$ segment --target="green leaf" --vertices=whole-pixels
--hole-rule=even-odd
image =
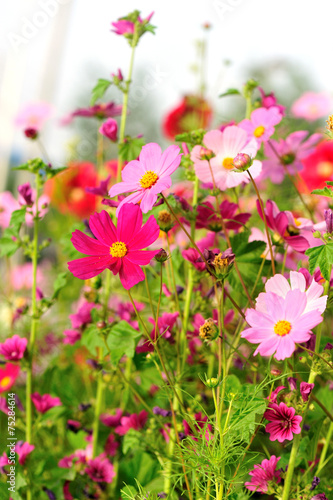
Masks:
[[[107,350],[103,339],[101,336],[101,330],[92,324],[87,327],[82,336],[81,343],[83,345],[87,348],[92,355],[96,356],[97,352],[96,348],[102,348],[103,355],[107,355]]]
[[[220,98],[230,95],[241,95],[240,91],[238,89],[234,88],[231,88],[229,89],[225,92],[219,95],[218,97]]]
[[[129,137],[127,136],[122,144],[119,145],[119,154],[121,157],[123,161],[127,161],[128,162],[133,160],[137,158],[140,154],[141,150],[145,143],[145,141],[143,138],[139,138],[135,137],[136,138]]]
[[[53,293],[52,298],[57,298],[61,290],[65,287],[67,283],[67,279],[68,273],[66,272],[61,272],[56,278],[53,285],[54,292]]]
[[[4,235],[0,240],[0,255],[1,257],[6,256],[12,256],[16,251],[19,247],[18,243],[11,238],[13,237]]]
[[[322,275],[326,281],[330,280],[331,269],[333,264],[333,242],[329,243],[307,249],[305,253],[309,258],[309,270],[312,275],[315,269],[319,266]]]
[[[90,103],[92,107],[95,104],[97,100],[103,97],[105,93],[112,83],[111,81],[104,79],[99,79],[92,91],[92,97]]]
[[[180,142],[185,142],[189,144],[196,145],[201,145],[203,141],[203,138],[206,133],[207,132],[203,129],[200,129],[196,130],[192,130],[191,132],[187,132],[180,134],[176,135],[175,140],[175,141]]]
[[[47,166],[45,170],[46,172],[47,179],[50,179],[54,177],[60,173],[68,169],[68,167],[64,167],[54,168]]]
[[[333,198],[333,190],[326,186],[322,189],[317,189],[312,191],[311,194],[315,194],[329,197]],[[328,182],[327,183],[328,185]]]
[[[124,436],[122,448],[123,453],[125,454],[130,450],[140,448],[140,446],[142,442],[142,434],[134,429],[129,429],[128,433]]]
[[[126,321],[122,321],[115,325],[112,329],[107,339],[107,344],[110,350],[110,357],[112,365],[117,365],[124,354],[130,358],[133,358],[135,353],[135,338],[141,336],[141,332],[136,330],[129,325]]]
[[[12,230],[16,232],[17,236],[22,224],[25,220],[26,211],[26,207],[25,206],[20,209],[16,210],[12,212],[9,226]]]

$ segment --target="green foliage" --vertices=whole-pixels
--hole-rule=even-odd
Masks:
[[[92,91],[92,95],[90,103],[92,107],[96,102],[97,100],[102,98],[103,97],[105,93],[112,84],[113,83],[109,80],[103,79],[98,79],[97,83],[93,89]]]
[[[240,95],[241,97],[241,93],[238,89],[234,88],[230,88],[225,92],[219,95],[219,99],[220,98],[231,95]]]
[[[139,155],[143,146],[144,146],[145,142],[144,138],[140,137],[134,137],[126,136],[124,142],[119,145],[119,154],[122,160],[128,162],[136,159]]]
[[[124,354],[129,358],[133,358],[135,351],[135,339],[140,336],[141,336],[141,332],[136,330],[132,327],[125,321],[121,321],[116,325],[112,328],[107,338],[107,344],[110,350],[110,360],[113,365],[117,365],[122,357]]]
[[[0,239],[0,256],[5,256],[9,257],[15,253],[20,246],[20,242],[19,233],[21,226],[25,220],[26,208],[25,206],[20,209],[16,210],[12,212],[9,227],[5,229],[1,238]]]
[[[318,266],[325,280],[329,281],[332,267],[333,263],[333,242],[329,242],[320,246],[314,247],[307,249],[305,253],[309,258],[309,270],[311,275]]]
[[[191,145],[202,145],[203,143],[203,138],[206,132],[206,130],[202,129],[192,131],[176,135],[175,140],[178,142],[184,142]]]
[[[332,188],[333,184],[333,181],[326,181],[326,185],[324,188],[320,189],[316,189],[311,192],[311,194],[315,194],[324,196],[328,197],[333,198],[333,192]]]

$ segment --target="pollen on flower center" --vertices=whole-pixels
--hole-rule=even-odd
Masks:
[[[155,185],[159,177],[158,176],[154,171],[149,170],[142,176],[139,182],[142,188],[146,189],[150,188],[154,185]]]
[[[110,248],[110,253],[112,257],[116,257],[119,258],[124,257],[127,253],[128,250],[126,244],[118,241],[118,242],[113,243],[111,247]]]
[[[230,170],[234,168],[233,162],[233,158],[229,157],[225,157],[227,158],[224,158],[222,164],[225,169]]]
[[[7,385],[11,382],[11,378],[9,376],[5,376],[0,382],[0,387],[3,388],[7,387]]]
[[[277,335],[282,336],[288,335],[291,330],[292,326],[290,322],[285,320],[279,320],[274,326],[274,331]]]
[[[226,258],[222,258],[222,254],[220,253],[214,258],[213,265],[216,266],[223,267],[228,266],[228,259]]]
[[[265,131],[265,127],[261,125],[257,127],[254,131],[254,136],[257,138],[263,137],[261,136],[263,135]]]

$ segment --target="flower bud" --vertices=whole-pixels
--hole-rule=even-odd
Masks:
[[[231,251],[231,249],[228,249],[224,252],[220,253],[216,255],[212,263],[215,271],[215,275],[217,279],[222,280],[226,278],[230,272],[233,266],[235,260],[235,256]]]
[[[233,166],[237,169],[242,171],[246,171],[252,164],[253,163],[252,159],[248,154],[244,153],[240,153],[236,155],[236,156],[233,160]]]
[[[164,249],[160,249],[158,253],[155,255],[155,259],[156,261],[161,263],[165,262],[168,258],[169,257],[167,253]]]
[[[117,136],[118,126],[116,121],[112,118],[108,118],[101,126],[99,129],[99,132],[106,137],[112,141],[115,142],[117,141]]]
[[[207,387],[211,388],[215,388],[220,384],[220,380],[219,379],[215,377],[211,377],[210,379],[206,379],[205,382],[204,382]]]
[[[320,231],[317,230],[312,233],[313,235],[313,237],[317,238],[321,238],[321,234]]]
[[[27,138],[34,140],[38,138],[38,133],[37,129],[31,127],[24,129],[24,133]]]
[[[333,231],[333,211],[330,209],[324,211],[325,222],[326,224],[327,233],[331,234]]]
[[[171,214],[166,210],[161,210],[163,211],[160,211],[157,218],[157,222],[161,230],[167,233],[173,226],[173,219]]]
[[[211,318],[210,318],[205,321],[205,322],[199,329],[199,335],[201,339],[209,341],[214,340],[218,337],[219,331],[215,321]]]
[[[208,149],[204,147],[201,147],[200,152],[200,157],[202,160],[206,160],[208,161],[215,156],[215,155],[212,150]]]

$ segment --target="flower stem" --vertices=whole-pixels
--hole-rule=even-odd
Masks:
[[[98,443],[99,427],[100,417],[103,399],[104,385],[102,369],[100,369],[97,376],[97,384],[96,403],[94,416],[93,427],[93,439],[92,454],[92,458],[96,457]],[[103,353],[102,348],[98,347],[98,362],[100,363],[103,359]]]
[[[131,53],[130,62],[125,88],[123,92],[123,104],[121,118],[119,134],[119,146],[123,145],[125,134],[125,128],[127,115],[128,103],[129,92],[132,76],[134,60],[135,49],[138,41],[137,30],[135,26],[132,43],[132,49]],[[117,177],[117,183],[121,182],[121,173],[123,164],[123,160],[120,153],[118,158]]]
[[[286,475],[283,492],[282,500],[290,500],[290,492],[291,486],[293,479],[293,475],[295,466],[295,462],[297,457],[299,447],[301,440],[301,432],[300,434],[294,435],[293,444],[288,465],[287,475]]]

